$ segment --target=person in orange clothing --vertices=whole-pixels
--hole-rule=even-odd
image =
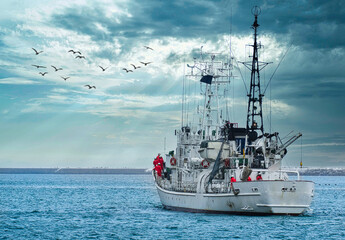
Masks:
[[[249,177],[251,176],[248,176],[247,181],[251,181],[253,180]]]
[[[262,180],[262,177],[260,173],[259,172],[256,178],[257,182],[258,181]]]
[[[232,175],[230,181],[231,183],[236,182],[236,180],[234,176],[235,175]]]

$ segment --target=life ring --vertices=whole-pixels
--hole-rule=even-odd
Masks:
[[[227,158],[225,159],[224,160],[224,166],[226,167],[230,167],[230,160],[231,159]]]
[[[170,162],[171,166],[175,166],[176,164],[176,158],[172,157],[170,160]]]
[[[201,163],[201,166],[205,168],[208,168],[210,164],[205,158]]]

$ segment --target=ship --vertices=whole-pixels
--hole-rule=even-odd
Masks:
[[[253,31],[253,43],[251,47],[250,61],[241,63],[250,70],[250,86],[247,92],[247,118],[245,127],[239,127],[238,123],[230,121],[231,110],[228,103],[231,83],[236,77],[233,73],[236,60],[230,52],[228,55],[202,52],[201,46],[199,58],[194,58],[194,64],[187,64],[187,72],[185,76],[193,79],[200,84],[200,95],[194,98],[201,98],[193,116],[186,113],[188,111],[187,102],[192,100],[186,98],[187,86],[184,86],[181,128],[174,131],[177,138],[177,148],[164,156],[165,160],[163,171],[159,176],[156,170],[152,171],[156,188],[161,202],[164,208],[179,211],[236,214],[265,215],[300,215],[309,210],[314,194],[314,182],[301,179],[298,170],[290,170],[282,169],[282,161],[287,153],[287,147],[301,137],[301,133],[294,134],[283,141],[278,132],[264,132],[263,103],[264,93],[260,80],[260,71],[270,63],[259,61],[259,51],[261,44],[258,40],[258,17],[261,11],[256,5],[251,11],[254,16]]]

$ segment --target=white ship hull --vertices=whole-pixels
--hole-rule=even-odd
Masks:
[[[233,192],[227,193],[192,193],[171,191],[163,189],[156,182],[156,185],[160,199],[164,207],[168,209],[175,210],[193,212],[227,213],[230,214],[278,214],[299,215],[306,211],[310,206],[313,197],[314,183],[310,181],[254,181],[250,182],[239,182],[233,183],[234,189],[239,189],[239,192],[236,196]]]

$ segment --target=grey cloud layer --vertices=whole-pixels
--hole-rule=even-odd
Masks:
[[[187,38],[204,36],[206,38],[211,38],[216,34],[229,32],[231,18],[232,22],[233,34],[247,34],[251,31],[248,24],[253,24],[250,11],[254,4],[258,4],[262,10],[259,21],[261,25],[265,26],[263,31],[267,33],[280,34],[289,34],[293,43],[307,47],[325,48],[344,47],[345,35],[341,34],[345,29],[345,4],[342,0],[324,1],[300,1],[296,0],[290,1],[239,1],[234,3],[225,0],[215,1],[167,1],[151,0],[149,1],[129,3],[128,5],[119,7],[127,8],[132,17],[124,15],[114,16],[108,18],[104,13],[106,6],[83,7],[79,9],[70,8],[61,13],[53,15],[51,19],[52,24],[84,34],[90,35],[93,39],[103,41],[112,41],[112,37],[131,39],[170,36]],[[101,24],[109,30],[108,35],[95,27],[95,23]],[[116,16],[120,21],[119,24],[115,20]]]

